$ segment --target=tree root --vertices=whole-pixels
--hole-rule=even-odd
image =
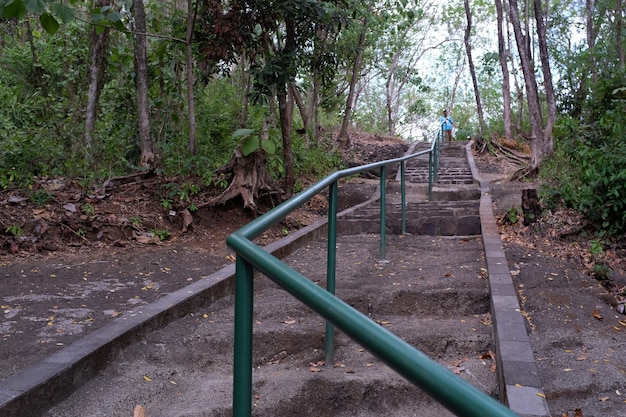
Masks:
[[[239,196],[243,199],[244,209],[249,208],[255,212],[258,212],[256,201],[261,191],[265,191],[270,194],[275,193],[282,193],[282,191],[274,182],[267,172],[266,166],[267,162],[267,155],[261,150],[256,151],[245,157],[238,147],[228,164],[218,170],[219,174],[226,174],[231,176],[231,181],[226,190],[219,195],[205,202],[196,205],[197,208],[201,208],[225,203]]]

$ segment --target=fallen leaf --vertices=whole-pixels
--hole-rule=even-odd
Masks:
[[[321,372],[322,369],[312,366],[309,369],[310,372]]]
[[[576,361],[583,361],[587,359],[588,357],[589,356],[585,353],[584,353],[580,355],[576,358]]]
[[[145,381],[150,382],[152,381],[152,379],[146,375],[144,375],[143,378]]]
[[[584,417],[583,414],[582,410],[580,409],[576,409],[575,412],[574,417]]]
[[[145,408],[140,405],[136,405],[134,409],[134,413],[133,417],[145,417]]]
[[[609,397],[607,396],[603,396],[605,397],[601,397],[598,399],[602,402],[605,402],[609,400]]]
[[[603,318],[600,314],[598,310],[599,309],[594,309],[593,313],[593,317],[599,320],[602,320]]]
[[[296,320],[287,320],[282,322],[285,324],[289,324],[289,325],[297,323],[296,322]]]
[[[540,392],[536,392],[536,395],[543,398],[546,398],[546,395]]]

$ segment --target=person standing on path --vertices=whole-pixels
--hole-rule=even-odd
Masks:
[[[443,137],[444,141],[452,142],[452,129],[456,126],[451,116],[449,116],[447,110],[443,110],[443,114],[440,118],[440,124],[443,131]]]

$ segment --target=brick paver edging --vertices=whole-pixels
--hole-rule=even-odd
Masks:
[[[488,271],[491,299],[491,311],[495,332],[497,370],[501,401],[522,417],[549,417],[550,414],[541,383],[538,376],[538,370],[535,360],[517,296],[504,252],[494,216],[489,182],[481,178],[476,167],[472,152],[472,141],[466,145],[467,158],[475,181],[479,182],[481,190],[480,207],[480,215],[483,240]]]

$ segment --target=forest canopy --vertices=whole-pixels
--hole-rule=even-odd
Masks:
[[[338,167],[334,152],[349,143],[349,132],[354,129],[400,136],[409,141],[430,139],[437,128],[438,114],[446,107],[455,118],[457,139],[478,138],[494,145],[504,140],[523,143],[532,150],[528,163],[519,174],[546,176],[545,200],[582,209],[604,234],[620,234],[626,230],[626,119],[625,48],[623,0],[554,1],[468,0],[458,4],[433,0],[323,1],[183,0],[173,1],[109,0],[82,1],[0,0],[0,188],[32,187],[39,178],[76,177],[88,182],[135,173],[193,178],[201,186],[220,186],[225,192],[211,203],[221,203],[252,186],[246,205],[254,209],[254,200],[264,193],[287,197],[299,189],[301,177],[321,175]]]

